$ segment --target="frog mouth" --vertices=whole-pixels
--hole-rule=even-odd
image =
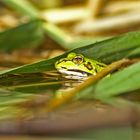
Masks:
[[[68,70],[64,69],[61,69],[57,70],[61,73],[62,73],[66,75],[77,76],[82,77],[86,77],[92,75],[89,73],[81,70],[73,69],[66,69]]]

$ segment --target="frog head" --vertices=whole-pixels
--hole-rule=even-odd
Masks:
[[[59,60],[55,63],[55,68],[61,73],[65,75],[65,78],[67,75],[67,78],[74,79],[80,79],[86,77],[90,75],[96,75],[97,71],[96,66],[96,61],[94,61],[85,57],[81,54],[77,54],[72,52],[73,53],[69,53],[66,58],[63,58]]]

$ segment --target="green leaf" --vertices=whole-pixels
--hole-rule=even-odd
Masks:
[[[29,1],[25,0],[3,0],[4,3],[15,9],[19,11],[25,15],[29,16],[30,18],[35,19],[39,17],[39,12]]]
[[[102,40],[106,38],[104,37],[98,37],[90,38],[82,37],[84,38],[78,37],[74,38],[69,34],[56,25],[49,23],[45,23],[44,26],[44,30],[49,37],[55,41],[64,48],[67,49],[71,49],[78,48],[84,45],[88,45],[93,43],[97,41],[98,40]],[[29,1],[25,0],[19,0],[21,1],[13,0],[5,0],[4,2],[9,6],[13,8],[21,13],[26,16],[28,16],[32,19],[38,19],[42,18],[42,16],[38,10],[38,9],[35,8]]]
[[[109,77],[107,78],[102,79],[97,85],[95,90],[94,97],[102,99],[100,98],[106,98],[111,97],[122,94],[127,92],[134,91],[140,89],[140,62],[137,63],[132,65],[128,67],[123,70],[121,70],[118,72],[117,72]]]
[[[57,42],[57,43],[63,47],[68,50],[71,49],[79,48],[79,47],[95,43],[98,40],[103,40],[106,38],[104,37],[93,37],[95,38],[90,37],[86,38],[88,37],[77,37],[73,38],[73,36],[72,36],[65,31],[64,31],[59,27],[56,25],[54,25],[50,23],[45,23],[44,26],[44,30],[45,30],[47,35],[52,39]]]
[[[43,41],[44,37],[43,31],[42,26],[41,28],[42,22],[39,20],[36,20],[32,21],[28,22],[30,23],[23,24],[19,26],[5,31],[0,33],[0,48],[1,50],[10,51],[14,49],[17,49],[25,47],[35,47],[37,46]]]
[[[123,58],[135,58],[140,56],[140,32],[132,32],[130,33],[129,33],[103,41],[90,45],[75,49],[70,51],[71,52],[74,52],[82,54],[87,57],[89,58],[98,60],[108,64],[114,61],[119,60]],[[66,56],[69,52],[68,52],[64,53],[64,54],[54,58],[47,60],[45,60],[31,64],[26,65],[18,67],[4,71],[1,71],[0,74],[17,73],[33,73],[38,72],[49,71],[55,69],[54,64],[55,62],[61,58],[66,57]]]

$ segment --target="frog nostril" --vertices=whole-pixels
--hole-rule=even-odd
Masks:
[[[86,65],[85,63],[84,65],[88,70],[92,70],[93,68],[93,67],[89,61]]]

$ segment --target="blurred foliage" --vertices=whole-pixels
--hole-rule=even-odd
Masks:
[[[35,115],[40,115],[43,108],[46,111],[43,117],[48,115],[47,108],[49,101],[52,101],[57,98],[58,99],[53,101],[60,101],[63,97],[62,93],[67,93],[66,89],[73,87],[74,90],[79,87],[81,83],[84,83],[84,81],[69,80],[64,78],[58,73],[56,71],[54,64],[56,61],[67,56],[68,53],[73,52],[80,54],[82,54],[86,57],[100,61],[109,64],[122,59],[137,59],[137,63],[126,67],[122,67],[114,72],[109,76],[87,85],[83,90],[77,92],[73,98],[72,97],[73,101],[84,100],[93,100],[98,99],[105,103],[111,104],[117,106],[124,105],[126,104],[121,104],[120,97],[127,105],[127,102],[134,104],[131,100],[128,101],[127,98],[120,96],[122,94],[133,94],[135,91],[138,95],[140,88],[140,64],[139,60],[140,54],[140,31],[132,32],[120,35],[103,41],[97,42],[98,37],[92,37],[88,38],[76,37],[74,35],[70,35],[66,32],[60,28],[60,26],[55,24],[48,21],[42,17],[41,12],[28,1],[24,0],[16,1],[18,0],[5,0],[4,3],[11,7],[19,12],[29,20],[25,23],[16,27],[12,28],[0,33],[0,48],[2,53],[6,53],[13,52],[16,50],[21,50],[21,48],[38,48],[38,54],[41,47],[39,46],[44,45],[45,47],[44,41],[51,49],[54,47],[48,44],[48,39],[46,36],[58,45],[57,47],[68,51],[63,54],[53,58],[20,66],[0,71],[0,119],[13,118],[18,118],[22,119],[22,115],[31,118],[35,118]],[[93,138],[93,134],[89,132],[90,133],[85,133],[85,138],[89,137]],[[114,132],[112,131],[109,138],[105,133],[106,139],[111,138]],[[139,108],[139,102],[136,103],[138,110]],[[84,134],[80,134],[80,138],[84,136]],[[101,37],[99,40],[106,39]],[[61,3],[57,3],[58,6]],[[120,134],[120,128],[119,130],[119,136]],[[44,48],[49,50],[49,48]]]
[[[24,24],[19,26],[5,31],[6,32],[1,32],[0,35],[0,46],[1,46],[0,48],[1,50],[10,51],[21,48],[23,48],[36,47],[41,44],[44,39],[44,32],[41,25],[42,23],[41,21],[37,20]]]

